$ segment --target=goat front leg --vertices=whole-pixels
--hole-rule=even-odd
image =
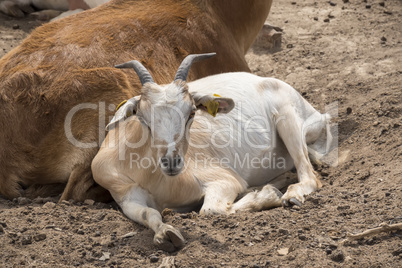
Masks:
[[[297,171],[299,182],[288,187],[287,191],[282,198],[282,203],[285,207],[291,204],[301,206],[304,201],[304,197],[321,187],[321,181],[317,178],[308,156],[308,151],[303,129],[302,120],[291,105],[288,105],[279,110],[279,113],[276,124],[277,130],[288,151],[294,162]]]
[[[179,231],[170,225],[162,223],[162,217],[159,211],[154,208],[155,206],[151,196],[149,195],[147,191],[137,186],[133,186],[128,192],[122,200],[123,201],[118,202],[123,211],[126,216],[136,222],[152,229],[156,233],[153,240],[156,245],[163,250],[168,252],[172,252],[184,246],[185,240]],[[111,194],[115,197],[115,195]]]

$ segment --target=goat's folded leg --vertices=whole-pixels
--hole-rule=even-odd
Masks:
[[[204,203],[199,213],[203,215],[230,214],[232,205],[239,193],[243,192],[246,189],[240,185],[234,178],[230,178],[227,180],[220,180],[207,183],[205,187]]]
[[[168,252],[172,252],[184,246],[185,240],[179,231],[170,225],[166,224],[162,222],[162,217],[159,211],[149,205],[154,203],[147,191],[137,186],[133,186],[122,199],[112,192],[113,197],[117,200],[125,215],[129,218],[136,222],[152,229],[156,233],[153,240],[156,245],[163,250]]]
[[[266,185],[260,190],[250,192],[243,196],[241,199],[234,203],[230,210],[230,213],[234,213],[242,211],[259,211],[272,208],[277,207],[281,205],[281,197],[284,195],[280,191],[270,184]]]
[[[279,134],[294,162],[297,172],[299,182],[288,187],[287,191],[282,198],[282,203],[284,206],[293,205],[301,205],[305,200],[304,196],[309,194],[321,187],[321,182],[316,176],[316,174],[309,159],[307,146],[304,135],[302,120],[291,105],[288,105],[279,110],[279,113],[276,125]]]

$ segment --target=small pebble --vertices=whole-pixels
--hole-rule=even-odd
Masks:
[[[102,257],[98,260],[105,261],[110,259],[110,257],[111,253],[109,252],[102,252]]]
[[[30,203],[30,200],[27,198],[23,197],[19,197],[17,200],[18,204],[21,205],[25,205]]]
[[[44,198],[40,197],[38,197],[32,200],[32,202],[36,204],[43,204],[44,202]]]
[[[327,255],[333,254],[332,253],[332,249],[328,247],[329,248],[325,248],[327,249],[325,250]]]
[[[151,255],[150,258],[151,263],[155,263],[159,261],[159,257],[155,255]]]
[[[70,202],[66,200],[64,200],[59,203],[66,205],[70,205]]]
[[[46,234],[38,234],[34,236],[34,240],[37,242],[47,239],[45,238],[47,237]]]
[[[367,8],[365,9],[370,9],[371,7],[370,3],[369,5],[368,3],[365,7]]]
[[[32,244],[32,237],[30,236],[24,236],[21,241],[21,244],[24,245]]]
[[[383,7],[385,6],[385,2],[380,2],[379,5]]]
[[[390,192],[386,192],[385,195],[387,197],[388,197],[392,194]]]
[[[90,199],[86,199],[84,202],[84,204],[89,205],[91,206],[95,204],[95,201]]]
[[[328,3],[332,6],[336,6],[337,4],[331,1]]]
[[[381,36],[381,41],[386,42],[387,40],[387,38],[383,36],[382,38]]]
[[[17,24],[15,24],[11,27],[14,29],[18,29],[21,27]]]
[[[277,252],[279,256],[285,256],[289,254],[289,248],[280,248],[282,249],[278,249]]]
[[[330,20],[331,19],[328,18],[324,19],[324,22],[330,22]]]
[[[318,21],[318,17],[316,17],[312,18],[316,21]]]
[[[304,235],[299,235],[298,238],[303,241],[306,241],[307,239],[308,238]]]
[[[336,262],[343,262],[345,260],[345,256],[343,252],[341,250],[337,250],[333,252],[330,256],[331,260],[335,261]]]
[[[346,112],[348,115],[352,113],[352,108],[348,107],[346,110]]]
[[[294,47],[293,44],[289,44],[288,43],[287,48],[293,48]]]
[[[45,203],[42,207],[42,208],[47,209],[51,209],[55,207],[56,205],[56,204],[52,202],[49,202]]]

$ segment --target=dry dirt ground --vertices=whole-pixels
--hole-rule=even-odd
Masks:
[[[322,112],[329,106],[338,107],[338,116],[334,120],[338,127],[339,163],[335,167],[324,163],[316,167],[322,178],[323,188],[309,196],[302,207],[272,209],[267,211],[226,216],[201,216],[195,213],[165,215],[164,221],[181,229],[188,242],[183,249],[172,254],[160,251],[152,245],[153,232],[127,219],[114,204],[65,202],[57,205],[57,199],[23,199],[9,201],[0,199],[0,267],[73,267],[157,267],[169,256],[177,267],[367,267],[402,267],[402,231],[386,232],[348,243],[340,243],[348,232],[355,233],[377,227],[382,223],[393,224],[402,222],[401,118],[402,108],[402,7],[401,0],[335,0],[331,3],[323,0],[284,0],[275,2],[268,21],[284,30],[282,49],[274,54],[256,46],[246,55],[252,72],[259,75],[276,77],[292,85]],[[40,24],[32,19],[15,20],[0,15],[0,57],[16,46],[32,29]]]

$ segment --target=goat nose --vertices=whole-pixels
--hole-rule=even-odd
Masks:
[[[161,158],[160,162],[162,167],[165,168],[169,168],[170,166],[170,162],[171,162],[167,156],[165,156]]]
[[[182,157],[178,156],[180,155],[176,155],[173,157],[165,156],[161,158],[160,163],[161,161],[161,166],[164,168],[175,168],[179,167],[182,163]]]
[[[181,156],[177,155],[173,156],[167,156],[161,157],[160,161],[160,165],[163,170],[170,175],[175,175],[179,173],[183,167],[183,159]]]
[[[173,157],[173,166],[176,168],[181,166],[182,162],[182,157],[178,155],[177,155]]]

